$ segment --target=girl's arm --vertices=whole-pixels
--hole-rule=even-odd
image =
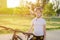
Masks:
[[[33,30],[33,23],[28,31],[30,34]]]
[[[44,40],[46,40],[46,26],[45,24],[43,28],[44,34]]]

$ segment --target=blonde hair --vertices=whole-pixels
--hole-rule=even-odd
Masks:
[[[34,10],[35,13],[37,10],[41,10],[39,11],[42,12],[42,8],[40,7],[36,7]]]

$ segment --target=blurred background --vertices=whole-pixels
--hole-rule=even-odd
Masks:
[[[0,24],[1,26],[5,26],[9,28],[18,29],[23,31],[27,31],[30,27],[31,21],[34,17],[33,12],[36,7],[41,7],[42,8],[43,18],[45,18],[47,23],[46,29],[49,30],[53,30],[60,29],[60,0],[0,0]],[[5,33],[3,34],[8,33],[12,32],[10,31],[3,30],[3,28],[0,28],[0,34]]]

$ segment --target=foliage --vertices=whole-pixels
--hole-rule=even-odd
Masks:
[[[26,7],[17,7],[15,8],[0,8],[0,14],[23,14],[21,15],[29,14],[30,13],[28,8]]]
[[[51,3],[47,3],[49,4],[46,4],[43,10],[43,15],[48,16],[55,16],[56,14],[56,13],[53,8],[53,4]]]
[[[21,15],[28,14],[29,14],[29,9],[26,7],[16,7],[18,8],[14,8],[14,14],[21,14],[19,15],[23,14]]]
[[[10,8],[11,9],[5,8],[0,8],[0,14],[12,14],[13,10]]]

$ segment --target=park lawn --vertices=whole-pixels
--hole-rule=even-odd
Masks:
[[[34,18],[30,16],[15,16],[17,15],[13,16],[9,16],[7,15],[5,16],[0,16],[0,25],[5,26],[9,28],[23,30],[21,31],[26,31],[30,28],[31,24],[31,20]],[[53,29],[60,29],[60,18],[56,17],[58,18],[53,17],[51,18],[45,18],[47,23],[46,26],[47,31],[48,30]],[[0,28],[0,34],[1,33],[8,33],[10,31],[5,30],[1,30],[3,28]]]

